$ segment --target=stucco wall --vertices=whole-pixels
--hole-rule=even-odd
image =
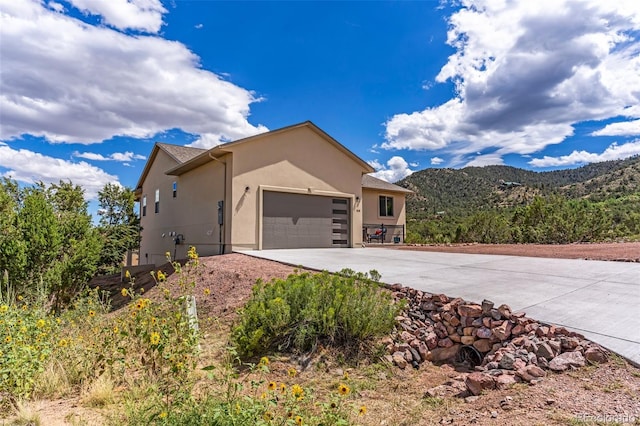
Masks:
[[[406,226],[406,211],[405,194],[372,189],[366,188],[362,188],[363,222],[365,224],[403,225]],[[379,216],[379,196],[382,195],[389,197],[393,197],[394,213],[392,217]]]
[[[140,264],[154,263],[161,264],[166,261],[165,255],[167,251],[177,258],[184,258],[189,245],[195,246],[199,254],[204,256],[220,253],[220,228],[218,224],[217,201],[224,198],[224,165],[217,162],[210,162],[181,176],[168,176],[163,173],[177,164],[174,160],[160,149],[142,186],[142,196],[147,195],[147,215],[141,218],[141,235]],[[160,189],[160,213],[154,213],[155,190]],[[184,242],[178,245],[174,243],[174,236],[182,235]],[[174,199],[172,195],[173,182],[177,182],[177,193]]]
[[[275,190],[327,196],[343,196],[351,199],[351,246],[359,246],[362,241],[362,218],[359,205],[354,199],[361,196],[361,187],[362,167],[344,153],[313,130],[304,127],[285,132],[268,135],[254,143],[238,144],[229,148],[233,153],[231,208],[233,217],[232,238],[234,250],[260,248],[261,232],[261,195],[263,190]]]

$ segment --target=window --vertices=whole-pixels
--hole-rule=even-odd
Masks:
[[[144,194],[142,201],[142,216],[146,216],[147,200],[146,194],[145,196]]]
[[[156,189],[155,192],[155,213],[159,213],[159,204],[160,198],[159,189]]]
[[[177,182],[173,182],[172,190],[172,194],[173,198],[176,198],[177,194]]]
[[[387,196],[379,196],[379,216],[384,217],[391,217],[394,215],[393,208],[393,197]]]

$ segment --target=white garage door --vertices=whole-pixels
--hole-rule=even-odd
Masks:
[[[345,198],[336,198],[321,196],[265,191],[263,195],[263,249],[292,248],[316,248],[349,247],[349,200]]]

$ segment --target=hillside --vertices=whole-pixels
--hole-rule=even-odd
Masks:
[[[587,198],[594,201],[634,194],[640,191],[640,156],[635,156],[628,159],[594,163],[579,168],[542,172],[536,172],[508,166],[469,167],[461,169],[426,169],[415,173],[396,184],[412,190],[416,194],[407,198],[407,210],[410,218],[421,218],[432,217],[439,212],[454,216],[467,215],[481,209],[515,206],[526,204],[537,195],[544,196],[554,194],[562,195],[568,198]],[[521,185],[511,185],[514,181]]]

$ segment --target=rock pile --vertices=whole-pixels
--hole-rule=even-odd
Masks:
[[[523,312],[513,313],[508,305],[495,306],[491,301],[485,300],[480,304],[468,302],[460,298],[451,298],[441,294],[432,294],[396,285],[390,286],[396,299],[407,300],[407,308],[403,315],[396,317],[397,325],[395,333],[384,340],[388,352],[387,359],[403,369],[410,365],[418,369],[420,363],[427,361],[438,363],[449,362],[463,364],[475,371],[467,376],[465,381],[468,389],[475,396],[484,389],[503,388],[517,382],[536,382],[546,375],[546,370],[560,371],[582,367],[587,362],[603,363],[607,361],[607,352],[596,344],[587,340],[581,335],[556,326],[543,324],[525,316]]]

